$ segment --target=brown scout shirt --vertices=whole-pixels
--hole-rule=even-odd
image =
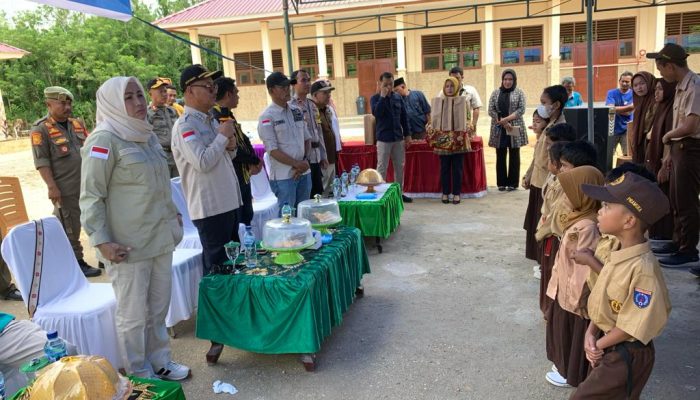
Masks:
[[[335,135],[333,131],[331,119],[330,110],[326,107],[321,108],[317,105],[318,110],[320,114],[320,123],[323,135],[323,140],[326,148],[326,152],[327,160],[329,164],[336,164],[337,153]]]
[[[676,87],[673,109],[673,130],[681,125],[687,117],[693,114],[700,116],[700,76],[692,71],[689,71],[680,83]],[[686,138],[700,139],[700,125],[695,127],[694,132],[683,138],[676,138],[671,140],[680,140]]]
[[[81,159],[80,150],[87,136],[87,131],[82,123],[75,119],[69,118],[67,124],[67,130],[51,117],[47,116],[35,122],[31,129],[32,152],[36,169],[46,167],[50,168],[54,179],[63,196],[76,195],[80,194],[81,174]]]
[[[646,345],[655,337],[659,335],[665,326],[671,309],[671,305],[665,281],[657,260],[651,251],[648,241],[631,247],[612,252],[608,261],[603,268],[588,299],[588,311],[591,321],[605,333],[617,327],[633,337],[630,341],[638,340]]]

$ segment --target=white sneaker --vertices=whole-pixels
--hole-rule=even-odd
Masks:
[[[558,373],[558,369],[553,363],[552,366],[551,371],[556,372]]]
[[[565,388],[569,388],[572,386],[567,383],[565,378],[561,376],[558,372],[551,371],[547,373],[545,377],[548,382],[553,385],[559,387]]]
[[[541,280],[541,273],[538,269],[537,271],[534,271],[533,274],[534,278],[538,280]]]
[[[190,368],[184,365],[177,363],[173,361],[169,361],[167,365],[156,372],[156,374],[160,379],[172,381],[178,381],[183,380],[190,376]]]

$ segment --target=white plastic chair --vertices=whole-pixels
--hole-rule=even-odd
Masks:
[[[178,210],[182,215],[184,235],[182,241],[177,245],[177,249],[202,249],[201,243],[197,229],[193,224],[189,215],[187,205],[181,185],[181,177],[176,177],[171,179],[171,185],[172,199]]]
[[[52,216],[42,219],[44,233],[43,262],[37,308],[32,320],[46,331],[57,330],[59,335],[76,346],[79,354],[100,355],[108,359],[116,369],[123,367],[118,346],[115,320],[116,302],[113,290],[109,283],[90,283],[82,273],[70,244],[58,219]],[[36,239],[36,226],[34,220],[12,228],[2,242],[1,251],[14,277],[25,303],[28,303],[34,270]]]
[[[264,156],[264,161],[266,168],[261,171],[257,174],[250,177],[251,189],[253,200],[253,204],[254,216],[251,224],[255,235],[258,240],[262,239],[262,233],[264,225],[267,221],[278,217],[279,213],[279,207],[277,203],[277,199],[270,187],[267,171],[267,167],[269,160],[268,155],[266,152]]]

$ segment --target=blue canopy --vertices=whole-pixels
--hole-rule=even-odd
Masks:
[[[133,16],[130,0],[30,0],[32,1],[57,7],[81,12],[123,21],[129,21]]]

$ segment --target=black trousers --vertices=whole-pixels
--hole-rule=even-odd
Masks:
[[[322,195],[324,190],[323,185],[323,181],[322,170],[319,163],[310,164],[311,178],[312,185],[311,190],[311,199],[317,194]]]
[[[672,142],[671,153],[672,166],[670,180],[670,199],[671,211],[674,217],[674,240],[679,247],[679,252],[694,255],[698,254],[697,247],[700,238],[699,234],[700,230],[700,203],[698,199],[700,191],[700,140],[689,138]]]
[[[243,205],[237,209],[237,218],[239,223],[242,223],[247,226],[251,224],[254,214],[252,200],[252,191],[250,183],[245,183],[244,179],[241,176],[239,179],[239,185],[241,193]],[[236,228],[234,232],[233,240],[240,242],[238,235],[238,229]]]
[[[511,187],[516,188],[519,186],[520,164],[520,149],[511,147],[496,148],[496,162],[497,184],[498,187]],[[506,168],[506,157],[508,160],[508,164]]]
[[[204,276],[209,273],[212,265],[220,265],[227,260],[224,245],[229,242],[238,228],[238,224],[237,209],[228,212],[192,221],[198,231],[203,250]]]
[[[440,155],[440,177],[443,195],[453,194],[454,195],[460,195],[464,161],[464,153],[456,153],[458,154]]]

